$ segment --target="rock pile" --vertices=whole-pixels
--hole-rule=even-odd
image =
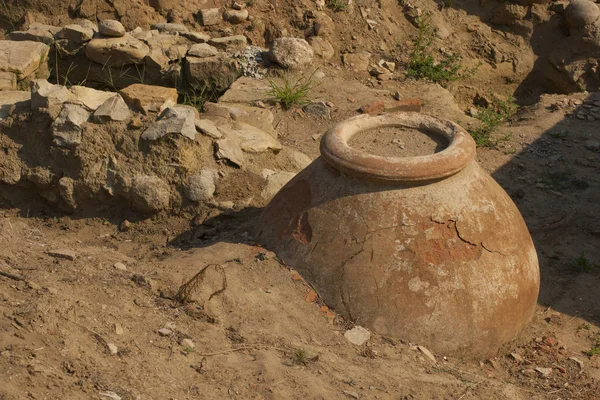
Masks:
[[[32,80],[30,92],[5,92],[11,100],[0,103],[0,118],[7,129],[0,132],[2,143],[23,142],[23,150],[18,151],[19,146],[8,145],[8,154],[0,160],[0,184],[33,191],[43,197],[48,203],[69,211],[84,209],[94,202],[124,204],[143,215],[188,207],[242,207],[252,204],[264,204],[298,171],[312,161],[308,157],[281,145],[273,127],[273,114],[268,109],[253,106],[258,101],[266,101],[267,83],[243,76],[215,103],[207,103],[203,115],[191,106],[176,104],[178,94],[174,88],[135,84],[115,93],[79,86],[66,87],[43,80]],[[257,186],[251,189],[253,196],[246,198],[218,196],[229,191],[223,183],[240,174],[254,176]],[[275,169],[273,165],[287,165],[286,170]],[[39,143],[48,143],[46,149]]]

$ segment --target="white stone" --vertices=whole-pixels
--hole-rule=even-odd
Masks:
[[[107,348],[109,352],[111,355],[115,355],[118,354],[118,347],[113,343],[107,343]]]
[[[74,85],[69,89],[72,95],[66,102],[81,105],[91,111],[95,111],[97,109],[109,99],[115,96],[115,92],[104,91],[82,86]]]
[[[49,50],[49,46],[43,43],[27,41],[14,41],[0,40],[0,71],[7,71],[16,74],[18,80],[22,79],[29,76],[37,70],[43,63],[47,62]]]
[[[218,139],[223,136],[216,126],[213,121],[206,119],[196,119],[195,122],[196,129],[202,133],[214,139]]]
[[[361,346],[369,340],[372,334],[366,329],[360,326],[356,326],[349,330],[344,333],[344,337],[351,343],[357,346]]]
[[[274,62],[285,68],[293,69],[297,69],[305,67],[312,63],[314,55],[313,50],[307,41],[303,39],[290,37],[284,37],[275,39],[271,48],[270,55]]]
[[[218,49],[206,43],[198,43],[191,46],[187,54],[188,55],[202,58],[214,56],[218,54]]]
[[[98,26],[99,33],[106,36],[115,37],[121,37],[125,35],[126,31],[122,24],[118,21],[114,20],[101,20]]]
[[[202,169],[198,174],[191,176],[188,183],[186,192],[189,199],[194,202],[199,203],[213,198],[216,189],[215,180],[218,175],[216,171],[211,169]]]

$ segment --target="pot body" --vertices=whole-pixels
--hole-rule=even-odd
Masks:
[[[504,343],[513,339],[534,315],[539,289],[539,270],[536,252],[527,228],[516,206],[500,186],[472,160],[453,176],[425,182],[374,182],[345,175],[332,167],[320,157],[292,179],[273,199],[263,212],[258,229],[259,240],[289,265],[298,270],[316,289],[326,304],[345,317],[380,334],[424,345],[437,352],[462,356],[481,357],[493,354]]]

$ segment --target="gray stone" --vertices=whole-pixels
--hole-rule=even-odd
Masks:
[[[219,8],[210,8],[208,9],[201,9],[200,11],[201,21],[202,25],[206,26],[210,26],[219,24],[223,21],[221,12]]]
[[[214,139],[218,139],[223,136],[216,126],[213,121],[206,119],[195,119],[195,125],[196,129],[201,132],[201,133]]]
[[[55,36],[58,39],[65,39],[74,43],[79,44],[85,43],[89,41],[93,38],[94,33],[94,29],[87,28],[77,24],[72,24],[64,26]]]
[[[45,80],[35,80],[31,82],[31,108],[35,111],[41,111],[43,110],[50,114],[51,118],[56,119],[59,113],[61,112],[63,104],[71,99],[72,94],[65,86],[52,84]]]
[[[148,213],[155,213],[168,208],[170,200],[170,186],[157,176],[153,176],[141,175],[134,178],[132,182],[132,186],[130,192],[131,200],[134,207],[140,211]]]
[[[302,109],[305,113],[310,114],[318,118],[327,119],[327,120],[331,119],[331,115],[329,107],[324,102],[320,101],[319,102],[315,102],[305,105]]]
[[[195,119],[196,111],[192,106],[176,105],[175,106],[166,108],[155,123],[148,128],[141,136],[142,139],[149,140],[156,140],[168,134],[180,134],[193,140],[195,139],[196,134]]]
[[[121,37],[125,35],[126,31],[123,25],[119,21],[113,20],[101,20],[98,26],[99,33],[106,36],[115,37]]]
[[[372,334],[366,329],[360,326],[356,326],[349,330],[344,333],[344,337],[351,343],[357,346],[361,346],[369,340]]]
[[[600,15],[600,10],[594,2],[590,0],[574,0],[565,8],[565,16],[570,27],[578,29],[583,28],[586,26],[590,25],[598,19]]]
[[[93,112],[110,98],[115,96],[115,92],[104,91],[98,90],[91,88],[83,86],[73,85],[70,89],[71,95],[67,102],[80,105]]]
[[[88,42],[85,49],[86,55],[89,59],[104,66],[121,66],[129,64],[138,64],[142,62],[151,49],[146,44],[130,35],[126,35],[122,37],[108,38],[96,38]]]
[[[292,69],[300,69],[312,63],[314,55],[313,50],[307,41],[303,39],[290,37],[282,37],[274,40],[270,53],[270,56],[274,62],[285,68]]]
[[[203,32],[180,32],[180,36],[185,38],[195,43],[204,43],[209,41],[211,36]]]
[[[31,96],[30,92],[22,91],[2,91],[0,97],[0,119],[3,119],[15,113],[27,112],[27,111],[31,110]]]
[[[248,10],[244,9],[240,9],[242,10],[229,10],[225,11],[224,15],[224,19],[228,22],[234,24],[239,24],[244,22],[248,20],[249,14]]]
[[[600,151],[600,141],[589,139],[591,140],[587,140],[584,142],[584,146],[588,149],[596,152]]]
[[[186,26],[182,24],[174,23],[159,23],[151,25],[153,26],[150,28],[158,30],[160,32],[187,32],[188,30]]]
[[[279,190],[293,178],[294,178],[296,174],[292,172],[282,171],[274,171],[266,169],[262,171],[263,178],[266,180],[266,187],[262,190],[261,195],[263,199],[268,200],[272,199]]]
[[[200,88],[205,87],[211,88],[217,91],[222,91],[227,89],[241,74],[237,64],[234,60],[224,56],[216,56],[203,58],[188,56],[185,60],[185,75],[188,82],[194,87]]]
[[[51,126],[53,137],[53,144],[59,147],[68,148],[73,148],[77,146],[81,143],[83,132],[83,124],[88,120],[90,113],[81,106],[73,104],[65,104],[62,109],[57,119],[53,122]]]
[[[133,114],[121,96],[117,94],[107,100],[96,110],[92,116],[92,120],[97,123],[105,123],[113,121],[126,121],[130,119]]]
[[[239,167],[243,167],[245,164],[245,158],[243,153],[239,146],[239,143],[235,140],[228,138],[224,138],[216,141],[216,154],[217,159],[224,159]]]
[[[54,42],[56,33],[58,33],[62,28],[49,25],[31,23],[27,31],[13,31],[6,35],[7,38],[12,41],[32,41],[45,43],[45,44],[50,46]]]
[[[218,55],[218,49],[206,43],[199,43],[191,46],[187,54],[189,56],[199,57],[202,58],[214,56]]]
[[[14,73],[18,81],[29,76],[41,67],[48,60],[49,46],[43,43],[30,41],[14,41],[0,40],[0,71],[5,71]]]
[[[239,50],[247,45],[247,38],[243,35],[233,35],[235,36],[230,36],[215,38],[210,39],[208,43],[217,48],[229,51]]]
[[[188,199],[194,202],[199,203],[213,198],[216,189],[215,182],[216,177],[218,176],[216,170],[206,169],[202,169],[199,173],[190,177],[186,190]]]

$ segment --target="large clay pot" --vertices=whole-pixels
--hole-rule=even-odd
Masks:
[[[504,343],[514,338],[533,316],[539,290],[539,270],[536,252],[527,228],[518,210],[508,195],[474,160],[476,146],[470,135],[454,123],[416,113],[398,113],[374,117],[362,116],[347,120],[326,133],[321,142],[321,156],[295,177],[274,197],[261,216],[258,237],[265,246],[298,271],[316,288],[325,303],[344,316],[381,334],[422,344],[437,352],[460,356],[481,357],[491,355]],[[448,144],[442,151],[427,156],[396,158],[368,154],[348,146],[347,142],[356,133],[389,126],[413,128],[446,137]]]

